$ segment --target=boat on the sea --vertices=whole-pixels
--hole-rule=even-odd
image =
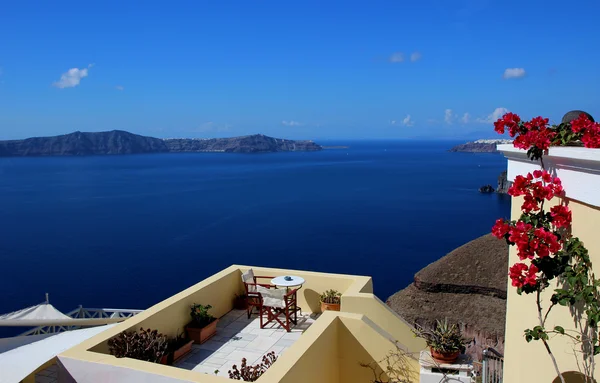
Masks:
[[[0,327],[24,327],[30,329],[18,335],[4,338],[0,338],[0,372],[0,383],[11,382],[18,382],[38,370],[44,382],[55,382],[56,373],[52,369],[56,369],[56,365],[50,365],[43,369],[55,356],[118,323],[141,312],[143,310],[125,309],[95,308],[85,308],[81,306],[66,313],[60,311],[51,304],[47,293],[46,300],[42,303],[16,311],[0,315]]]

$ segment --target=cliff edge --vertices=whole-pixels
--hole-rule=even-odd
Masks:
[[[438,320],[447,319],[452,322],[461,324],[465,335],[470,338],[475,338],[476,345],[470,352],[473,356],[479,356],[484,347],[491,346],[502,352],[504,344],[504,328],[505,324],[508,259],[508,244],[488,234],[463,245],[416,273],[412,284],[388,298],[387,304],[402,317],[409,322],[431,327]]]

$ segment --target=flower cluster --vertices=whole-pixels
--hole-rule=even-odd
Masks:
[[[515,223],[498,219],[492,230],[493,235],[500,239],[505,238],[508,243],[517,247],[517,255],[521,260],[539,258],[544,258],[556,253],[561,250],[561,245],[560,236],[555,232],[543,227],[536,227],[520,220]]]
[[[585,114],[581,114],[577,119],[571,121],[571,128],[574,133],[581,134],[581,140],[585,147],[590,148],[600,148],[600,123],[590,121]]]
[[[510,137],[516,137],[513,143],[515,147],[528,150],[531,147],[535,147],[541,150],[546,150],[551,146],[556,134],[548,125],[549,119],[535,116],[531,121],[523,122],[518,115],[511,113],[507,113],[494,123],[495,131],[500,134],[504,134],[507,127]]]
[[[521,288],[526,285],[535,286],[537,283],[537,274],[539,270],[536,266],[532,264],[528,266],[523,263],[517,263],[509,269],[509,274],[512,281],[512,286],[516,287]]]
[[[505,114],[494,123],[494,128],[497,133],[503,134],[508,130],[510,137],[515,137],[513,145],[518,148],[527,150],[534,149],[538,152],[548,150],[550,146],[565,145],[572,143],[574,141],[580,141],[588,148],[600,148],[600,123],[590,121],[586,115],[582,113],[578,118],[568,123],[550,127],[548,118],[536,117],[529,121],[522,121],[518,115],[509,112]],[[569,141],[566,142],[560,138],[566,135],[563,133],[568,133]]]
[[[571,212],[567,206],[559,205],[552,207],[549,213],[545,213],[543,207],[544,201],[548,201],[557,196],[562,196],[563,192],[561,180],[557,177],[553,177],[546,170],[537,170],[524,176],[517,176],[513,184],[507,192],[512,196],[523,196],[523,202],[521,209],[523,214],[518,221],[506,221],[499,218],[492,229],[492,234],[500,239],[504,238],[511,245],[515,245],[517,249],[517,255],[521,261],[541,259],[552,256],[562,249],[562,241],[558,229],[570,227],[571,221]],[[527,286],[536,286],[537,274],[540,270],[533,264],[518,263],[510,268],[510,276],[513,286],[520,288]]]
[[[532,173],[528,173],[526,176],[517,175],[513,184],[508,190],[508,194],[512,196],[524,196],[524,202],[521,208],[525,213],[529,213],[533,211],[537,211],[541,209],[541,203],[545,200],[550,200],[556,196],[560,196],[563,192],[562,183],[558,177],[553,177],[545,170],[537,170]]]

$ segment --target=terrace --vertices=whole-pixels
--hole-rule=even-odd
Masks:
[[[234,365],[240,366],[242,358],[246,358],[249,365],[259,364],[265,354],[272,352],[279,358],[314,322],[319,314],[302,313],[298,318],[298,324],[292,326],[292,331],[288,332],[278,324],[269,324],[261,330],[258,315],[254,314],[249,319],[245,310],[233,310],[221,317],[217,327],[218,331],[216,335],[205,343],[192,346],[192,352],[175,363],[176,367],[199,372],[221,376],[228,376],[228,371]]]
[[[109,381],[118,382],[134,381],[163,382],[225,382],[229,380],[227,372],[233,364],[239,365],[243,357],[253,365],[271,350],[280,357],[260,379],[261,382],[293,382],[316,381],[339,382],[368,381],[373,377],[370,370],[360,367],[359,363],[369,363],[381,360],[398,343],[401,348],[417,356],[410,361],[418,372],[418,352],[425,347],[423,340],[414,337],[409,326],[372,293],[372,281],[369,277],[253,267],[256,275],[295,275],[304,278],[305,282],[297,297],[302,312],[291,332],[287,332],[277,324],[261,329],[256,314],[248,320],[245,311],[233,310],[234,296],[244,291],[241,275],[249,266],[232,266],[226,269],[79,344],[58,356],[59,365],[77,382]],[[167,336],[176,336],[189,321],[189,307],[194,303],[209,304],[213,307],[211,313],[220,319],[216,335],[205,343],[193,346],[192,352],[172,366],[158,364],[127,358],[116,358],[108,353],[107,341],[121,332],[143,328],[156,329]],[[320,294],[329,288],[342,292],[340,312],[320,312]]]

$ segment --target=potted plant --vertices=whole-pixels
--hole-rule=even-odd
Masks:
[[[191,307],[191,311],[190,313],[192,320],[186,327],[186,331],[190,339],[199,344],[206,342],[210,338],[215,335],[218,319],[214,317],[208,312],[212,307],[211,305],[194,304]]]
[[[247,301],[246,297],[247,297],[245,293],[240,293],[242,294],[235,294],[234,303],[234,308],[240,310],[245,310],[248,308]]]
[[[321,312],[328,311],[340,311],[341,301],[341,294],[336,290],[331,289],[326,291],[322,294],[320,298],[321,306]]]
[[[127,357],[140,360],[158,363],[167,351],[168,343],[167,337],[155,330],[146,329],[140,328],[140,331],[125,331],[108,340],[109,352],[117,358]]]
[[[191,348],[194,341],[186,338],[184,334],[179,334],[177,337],[173,338],[168,341],[167,351],[165,355],[164,354],[159,363],[171,365],[184,356],[191,352]]]
[[[429,347],[433,358],[438,362],[450,364],[455,362],[460,354],[464,349],[467,342],[462,336],[461,332],[457,325],[448,323],[447,319],[443,321],[436,320],[436,326],[432,329],[426,329],[420,326],[417,326],[414,331],[415,335],[424,339]]]

